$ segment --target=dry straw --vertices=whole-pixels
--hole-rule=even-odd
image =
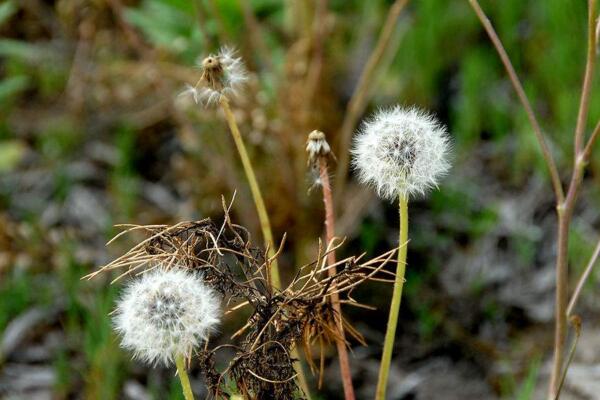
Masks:
[[[233,382],[242,398],[296,398],[301,391],[296,384],[297,374],[294,369],[297,359],[292,352],[293,347],[301,346],[314,371],[322,374],[325,344],[336,342],[339,338],[338,315],[331,305],[331,297],[349,294],[359,285],[368,280],[389,282],[389,274],[382,269],[395,255],[395,249],[371,260],[363,261],[361,256],[348,258],[329,265],[326,261],[327,255],[338,247],[329,244],[326,251],[320,248],[316,261],[299,268],[296,276],[287,287],[277,290],[268,284],[268,269],[269,259],[263,250],[251,246],[247,229],[232,223],[227,214],[222,225],[218,226],[209,220],[182,222],[172,226],[128,226],[124,233],[145,232],[148,236],[124,254],[88,277],[94,277],[101,273],[121,271],[119,277],[142,274],[142,281],[127,290],[124,299],[131,299],[137,294],[140,301],[129,311],[138,311],[142,317],[147,316],[149,327],[144,327],[136,337],[136,346],[143,346],[141,335],[151,329],[153,316],[160,316],[160,329],[173,330],[175,317],[192,316],[190,325],[198,341],[191,344],[212,398],[226,397],[227,382]],[[217,299],[229,309],[224,314],[236,313],[242,308],[248,308],[250,317],[232,337],[238,342],[210,348],[206,340],[203,346],[196,347],[208,334],[216,322],[213,307],[206,307],[197,299],[183,299],[178,295],[186,293],[192,288],[206,299]],[[190,345],[179,348],[177,341],[168,341],[164,353],[145,355],[146,348],[137,349],[142,358],[164,360],[171,363],[171,353],[185,353],[174,358],[185,390],[189,389],[184,360],[189,354]],[[225,349],[234,354],[224,370],[218,371],[215,366],[216,353]],[[341,317],[344,331],[361,342],[361,335]],[[211,316],[204,325],[193,321],[201,314]],[[319,364],[312,362],[315,345],[320,350]],[[342,303],[363,307],[348,296]],[[187,310],[186,302],[193,302],[200,310]],[[171,304],[181,305],[179,311],[171,311]],[[132,325],[129,321],[127,327],[120,330],[129,332]],[[329,273],[329,269],[340,269],[336,274]],[[147,309],[148,304],[155,307],[150,313]],[[149,293],[139,293],[143,287]],[[174,284],[182,287],[175,290]]]

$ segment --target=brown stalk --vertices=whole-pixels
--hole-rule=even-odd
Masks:
[[[335,186],[338,193],[343,197],[343,191],[348,171],[349,155],[348,150],[352,133],[367,104],[369,93],[377,67],[390,43],[397,21],[408,0],[396,0],[390,8],[386,21],[382,29],[376,45],[362,71],[357,85],[348,104],[340,133],[340,138],[338,143],[338,147],[340,156],[336,173],[336,179]]]
[[[598,259],[600,255],[600,240],[599,240],[594,252],[587,265],[579,280],[573,293],[566,312],[569,318],[572,314],[575,306],[577,302],[582,290],[585,283],[589,277],[595,264]]]
[[[204,7],[201,0],[195,0],[194,3],[196,11],[198,24],[201,35],[204,42],[205,48],[209,50],[214,50],[214,44],[208,31],[206,27],[206,23],[207,17],[205,13]]]
[[[468,0],[486,31],[496,50],[507,72],[513,86],[526,112],[528,118],[532,126],[538,142],[542,151],[542,154],[550,173],[553,186],[557,198],[561,203],[564,198],[564,194],[556,164],[548,146],[545,138],[528,98],[501,41],[488,18],[480,6],[478,0]]]
[[[213,18],[216,22],[217,26],[218,36],[219,39],[218,42],[223,43],[232,43],[229,33],[225,24],[224,19],[217,3],[215,0],[208,0],[208,5]]]
[[[575,157],[579,156],[582,150],[586,123],[588,114],[591,89],[594,73],[596,57],[596,37],[595,26],[596,0],[588,0],[588,40],[587,59],[579,110],[578,114],[577,123],[575,134]]]
[[[576,128],[574,134],[574,141],[575,159],[566,197],[563,189],[555,162],[545,140],[532,108],[507,54],[491,23],[480,6],[477,0],[469,0],[470,4],[479,18],[502,61],[512,83],[532,125],[546,163],[550,173],[557,204],[558,227],[556,268],[555,340],[554,345],[554,357],[550,382],[549,393],[550,400],[556,398],[562,385],[562,378],[566,373],[567,364],[563,372],[563,364],[567,329],[568,275],[568,250],[569,230],[575,205],[583,177],[585,166],[589,159],[593,145],[599,134],[600,128],[599,122],[587,143],[583,146],[584,134],[589,106],[589,101],[596,54],[596,39],[595,26],[596,0],[588,0],[589,22],[587,61]],[[579,281],[582,286],[589,275],[588,267]],[[580,291],[579,284],[571,302],[574,306]]]
[[[251,2],[247,0],[238,0],[242,10],[244,19],[249,32],[250,43],[254,49],[254,53],[258,54],[258,58],[268,70],[273,70],[273,68],[267,47],[263,39],[264,35],[261,31],[261,27],[252,9]]]
[[[591,153],[593,145],[600,135],[600,122],[599,120],[583,151],[583,157],[585,161],[589,160]]]
[[[327,12],[327,0],[320,0],[316,2],[311,39],[313,54],[307,73],[304,103],[304,119],[307,120],[313,100],[321,75],[323,63],[323,49],[326,27],[325,20]]]
[[[355,400],[355,395],[352,382],[351,371],[346,343],[339,296],[337,292],[331,294],[331,303],[335,313],[335,318],[338,329],[338,337],[336,337],[336,345],[340,366],[340,372],[343,385],[345,400]],[[323,199],[325,211],[326,242],[332,244],[335,236],[334,206],[332,192],[329,178],[327,156],[320,156],[318,160],[319,166],[319,173],[322,187]],[[334,251],[330,251],[327,255],[327,259],[329,266],[327,272],[329,277],[332,278],[337,274],[336,266],[336,257]]]

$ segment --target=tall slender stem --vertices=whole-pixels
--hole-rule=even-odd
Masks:
[[[594,252],[587,265],[577,284],[567,308],[567,317],[571,316],[582,290],[585,283],[588,279],[591,273],[596,262],[600,256],[600,239],[594,251]]]
[[[468,0],[487,33],[499,56],[503,64],[513,86],[524,108],[540,147],[549,172],[558,204],[564,200],[564,192],[556,164],[553,157],[532,107],[507,53],[492,25],[479,4],[478,0]]]
[[[355,400],[355,395],[352,380],[349,360],[345,337],[339,296],[337,292],[331,296],[331,301],[335,314],[339,337],[336,338],[336,344],[340,366],[340,371],[344,392],[345,400]],[[322,187],[325,214],[326,242],[331,244],[335,236],[334,204],[328,171],[327,158],[323,156],[319,158],[319,171]],[[335,251],[330,251],[327,255],[328,267],[328,274],[330,277],[335,275],[337,271],[335,267],[336,260]]]
[[[554,354],[549,391],[549,398],[556,398],[560,395],[561,377],[566,375],[567,364],[563,374],[563,365],[567,328],[567,321],[569,310],[568,303],[568,254],[569,228],[578,194],[580,190],[586,162],[595,138],[593,133],[588,143],[584,145],[584,135],[589,106],[589,99],[596,55],[596,36],[595,32],[596,0],[588,0],[588,46],[587,61],[575,134],[574,145],[575,153],[573,170],[565,200],[559,199],[557,208],[559,224],[558,241],[558,251],[556,265],[556,290]]]
[[[567,328],[567,322],[566,311],[568,292],[568,269],[567,254],[569,222],[569,218],[564,209],[559,208],[558,212],[559,218],[558,229],[556,269],[556,285],[555,308],[555,326],[554,353],[550,387],[550,398],[554,398],[558,389],[559,382],[564,356],[564,350]]]
[[[584,77],[580,103],[575,134],[575,157],[579,156],[584,146],[583,142],[589,107],[591,88],[594,75],[596,56],[596,37],[595,26],[596,4],[596,0],[588,0],[588,40],[587,59]]]
[[[375,47],[369,57],[362,71],[355,89],[348,104],[341,130],[338,147],[340,156],[336,173],[336,177],[335,188],[342,198],[344,186],[348,171],[349,155],[348,147],[349,147],[352,134],[358,120],[365,109],[375,73],[378,66],[390,42],[400,14],[407,4],[408,0],[396,0],[391,6]]]
[[[263,198],[248,154],[236,121],[229,105],[229,101],[225,96],[221,96],[220,100],[220,104],[223,110],[232,135],[242,162],[255,204],[259,218],[260,223],[263,236],[268,247],[268,255],[271,260],[271,267],[268,271],[269,280],[273,287],[278,289],[281,288],[281,281],[277,261],[274,257],[275,253],[273,237],[269,218]],[[299,385],[309,400],[310,398],[306,376],[300,362],[296,362],[295,368]],[[291,351],[294,358],[298,358],[298,354],[295,349]]]
[[[268,256],[272,259],[271,268],[269,272],[270,281],[275,288],[281,288],[281,283],[277,260],[272,257],[275,255],[274,241],[269,218],[259,185],[258,184],[251,162],[234,116],[229,105],[229,101],[225,96],[221,96],[220,100],[220,104],[223,110],[232,135],[243,165],[244,170],[249,184],[257,211],[263,236],[268,248]]]
[[[600,135],[600,121],[598,121],[583,151],[583,158],[584,162],[587,162],[590,156],[595,142],[598,138]]]
[[[185,368],[185,364],[184,359],[182,355],[176,355],[175,359],[178,375],[180,379],[182,386],[184,396],[186,400],[195,400],[192,392],[190,383],[188,375]]]
[[[381,361],[375,399],[378,400],[385,400],[386,389],[395,338],[404,280],[406,265],[408,234],[408,198],[401,195],[399,199],[399,239],[398,260],[393,292],[388,321],[384,342],[383,354]]]

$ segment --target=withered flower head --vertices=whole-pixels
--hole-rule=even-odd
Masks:
[[[308,160],[310,164],[316,163],[319,157],[327,157],[331,154],[331,150],[329,145],[323,132],[317,130],[313,130],[313,131],[309,133],[307,143],[306,150],[308,154],[309,159]]]
[[[205,58],[201,63],[202,73],[201,77],[195,87],[188,86],[184,94],[191,94],[195,102],[207,106],[217,103],[222,95],[229,98],[237,96],[243,85],[248,79],[245,67],[241,58],[235,56],[235,50],[223,46],[217,54],[212,54]]]

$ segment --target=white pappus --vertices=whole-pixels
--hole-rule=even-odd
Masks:
[[[217,54],[212,54],[202,60],[201,64],[202,72],[201,78],[195,86],[188,85],[186,89],[182,94],[187,94],[192,95],[195,102],[203,105],[208,106],[218,103],[222,95],[231,98],[237,96],[242,87],[248,79],[247,71],[241,58],[235,56],[235,50],[223,46]]]
[[[192,351],[214,331],[220,320],[220,300],[218,294],[207,286],[198,275],[179,268],[164,269],[158,268],[143,274],[140,278],[134,279],[126,288],[116,307],[113,319],[116,331],[122,336],[121,346],[133,351],[135,357],[152,364],[161,363],[167,365],[172,364],[176,356],[190,357]]]
[[[393,201],[400,196],[411,197],[417,195],[424,195],[430,188],[437,187],[439,179],[447,173],[450,167],[449,159],[450,141],[446,129],[431,114],[416,108],[404,108],[398,106],[380,110],[370,119],[364,122],[355,137],[352,150],[353,166],[357,171],[359,180],[374,187],[379,196]]]

